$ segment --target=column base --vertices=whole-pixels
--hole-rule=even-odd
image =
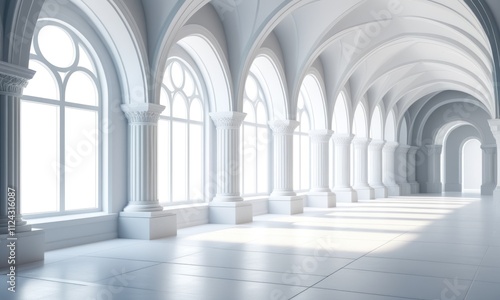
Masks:
[[[500,200],[500,187],[496,187],[494,191],[493,192],[493,198],[497,200]]]
[[[307,206],[309,207],[324,208],[331,208],[336,207],[336,196],[334,193],[330,192],[313,192],[307,194]]]
[[[425,183],[423,186],[423,192],[427,193],[436,194],[436,193],[438,194],[442,193],[442,184],[440,183]]]
[[[354,189],[356,192],[358,200],[371,200],[375,199],[375,191],[373,188],[369,187],[362,187],[358,188],[354,187]]]
[[[177,219],[176,215],[163,211],[156,212],[121,212],[119,218],[119,238],[149,240],[163,238],[177,235]]]
[[[462,185],[459,183],[447,183],[443,186],[445,186],[445,191],[448,192],[462,192]]]
[[[339,202],[348,203],[354,203],[358,202],[357,193],[351,188],[347,188],[345,189],[334,189],[333,192],[335,194],[337,203]]]
[[[209,206],[209,219],[210,223],[215,224],[230,224],[234,225],[239,224],[249,223],[253,221],[253,215],[252,204],[243,201],[233,202],[214,202],[212,201]]]
[[[39,262],[44,260],[45,238],[45,234],[43,230],[39,229],[34,229],[31,231],[16,233],[17,240],[13,241],[6,240],[9,236],[5,234],[0,235],[0,269],[8,268],[10,267],[9,263],[11,250],[8,246],[11,242],[15,242],[15,249],[11,249],[15,252],[15,264],[16,266],[29,263]]]
[[[270,214],[290,215],[299,214],[303,213],[304,204],[304,200],[302,196],[273,196],[271,195],[268,201],[268,209]]]
[[[412,182],[411,184],[410,182],[411,188],[411,193],[414,194],[419,194],[420,192],[420,184],[417,182]]]
[[[481,186],[481,195],[493,195],[494,191],[496,187],[495,184],[486,184]]]
[[[401,190],[399,185],[395,184],[393,185],[389,185],[385,187],[387,187],[388,195],[389,196],[400,196],[401,194]]]
[[[405,182],[403,183],[398,183],[398,184],[400,188],[400,195],[402,196],[406,196],[411,195],[411,184]]]
[[[386,187],[384,186],[372,186],[372,187],[374,190],[375,199],[383,198],[387,198],[388,196],[388,192]]]

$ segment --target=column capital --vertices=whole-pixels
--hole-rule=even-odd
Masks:
[[[268,124],[270,128],[273,132],[273,134],[278,135],[282,134],[283,135],[292,135],[297,127],[301,124],[297,121],[293,120],[272,120],[274,121],[269,121]]]
[[[351,143],[353,139],[354,136],[353,135],[343,134],[334,134],[333,136],[333,140],[335,145],[347,145]]]
[[[369,138],[355,137],[352,142],[354,146],[367,146],[371,143],[371,139]]]
[[[412,154],[416,153],[420,148],[419,146],[410,146],[409,153]]]
[[[384,152],[395,152],[399,145],[399,143],[395,142],[386,142],[383,149]]]
[[[405,145],[399,145],[397,149],[395,150],[400,153],[405,154],[409,152],[411,148],[411,146]]]
[[[121,105],[122,110],[125,114],[130,124],[140,124],[153,125],[157,124],[160,115],[166,107],[161,105],[148,103],[134,103],[132,104],[125,104]]]
[[[487,145],[481,145],[481,149],[485,152],[490,154],[495,153],[493,152],[497,149],[497,145],[495,144],[491,144]]]
[[[0,62],[0,94],[8,95],[21,96],[24,88],[28,85],[28,81],[34,77],[35,71],[19,66],[11,64],[4,62]]]
[[[309,135],[311,142],[329,142],[333,134],[333,131],[329,130],[313,130],[309,132]]]
[[[239,129],[243,121],[247,114],[245,113],[229,111],[227,112],[214,112],[209,114],[217,129]]]
[[[382,150],[386,143],[384,140],[371,140],[370,145],[369,143],[369,148],[371,148],[373,150]]]
[[[426,148],[429,153],[430,153],[430,152],[441,153],[442,149],[442,145],[425,145]]]

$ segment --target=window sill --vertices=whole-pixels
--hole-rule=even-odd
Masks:
[[[42,227],[46,229],[51,228],[60,227],[62,223],[71,223],[72,225],[87,224],[92,223],[97,221],[101,221],[117,219],[118,214],[113,214],[101,212],[97,212],[95,213],[89,213],[70,215],[51,217],[32,219],[28,219],[28,224],[34,227]]]

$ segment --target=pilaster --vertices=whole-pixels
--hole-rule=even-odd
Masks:
[[[497,181],[496,179],[497,173],[495,169],[497,156],[497,145],[483,145],[481,146],[483,153],[482,165],[483,175],[482,173],[483,182],[481,188],[481,195],[493,195],[496,188]]]

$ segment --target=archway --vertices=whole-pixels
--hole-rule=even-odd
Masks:
[[[462,193],[481,193],[482,177],[482,157],[481,142],[477,139],[473,138],[468,140],[462,145],[461,152],[461,160],[462,182]]]

